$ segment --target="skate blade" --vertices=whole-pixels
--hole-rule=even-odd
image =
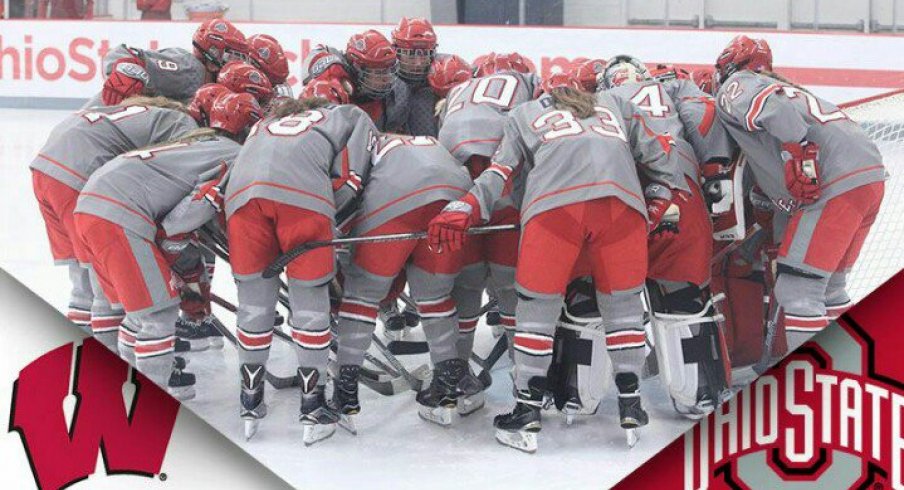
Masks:
[[[347,431],[353,435],[357,435],[357,430],[355,420],[355,414],[341,414],[338,422],[338,426]]]
[[[639,436],[636,428],[625,428],[626,436],[626,441],[629,448],[633,448],[637,443],[639,439]]]
[[[167,387],[167,392],[173,397],[182,402],[188,401],[194,399],[196,395],[195,389],[193,385],[192,386],[180,387]]]
[[[421,418],[427,421],[441,426],[448,427],[452,425],[452,409],[449,407],[438,406],[440,407],[427,407],[420,405],[418,407],[418,413]]]
[[[524,452],[532,454],[536,452],[538,448],[537,436],[538,432],[520,431],[510,432],[505,430],[497,429],[495,435],[496,440],[502,444]]]
[[[246,441],[250,441],[253,436],[257,433],[259,427],[260,421],[259,419],[254,419],[250,418],[248,419],[244,419],[244,435]]]
[[[337,424],[333,423],[334,424],[303,424],[303,441],[306,447],[326,439],[332,436],[335,432]]]
[[[472,395],[466,395],[460,396],[457,400],[456,411],[461,416],[467,416],[482,408],[485,404],[485,396],[483,392]]]
[[[565,416],[565,421],[567,426],[571,426],[575,420],[575,416],[581,414],[583,410],[583,406],[581,404],[572,402],[566,402],[562,410],[562,411]]]

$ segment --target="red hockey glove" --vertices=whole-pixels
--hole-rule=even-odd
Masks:
[[[678,223],[679,212],[677,206],[671,200],[655,198],[647,201],[647,212],[650,220],[649,231],[652,240],[657,240],[677,236],[679,232]]]
[[[471,194],[467,194],[461,200],[450,202],[439,215],[432,219],[428,226],[428,247],[436,253],[442,253],[446,251],[453,252],[459,250],[463,247],[467,230],[480,220],[480,205]]]
[[[149,76],[142,63],[138,58],[125,58],[115,63],[110,74],[104,83],[102,91],[102,100],[105,105],[115,105],[120,103],[125,99],[131,96],[141,94],[149,81]]]
[[[782,143],[782,157],[785,162],[785,185],[791,196],[805,204],[809,204],[819,199],[821,195],[820,182],[818,166],[818,144],[804,142],[802,143]]]

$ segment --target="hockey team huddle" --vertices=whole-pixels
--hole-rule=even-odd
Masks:
[[[647,66],[632,56],[588,60],[541,79],[520,55],[490,53],[471,64],[457,55],[437,53],[437,37],[428,20],[403,18],[388,38],[374,29],[353,35],[344,50],[318,45],[303,63],[304,87],[296,99],[286,83],[290,71],[280,44],[268,34],[246,35],[225,19],[206,20],[192,36],[193,53],[179,48],[147,50],[121,46],[105,54],[103,89],[85,107],[56,126],[30,167],[55,262],[68,266],[72,287],[68,317],[179,399],[194,397],[195,376],[185,370],[188,352],[222,344],[225,332],[211,313],[214,250],[229,261],[237,289],[235,342],[240,361],[240,413],[249,439],[266,416],[265,375],[280,302],[288,307],[306,445],[327,438],[359,414],[358,386],[379,317],[389,338],[399,339],[406,326],[421,325],[428,346],[433,376],[415,396],[421,418],[443,425],[481,408],[489,377],[477,376],[469,364],[478,320],[484,313],[513,361],[514,409],[493,419],[498,441],[523,451],[536,452],[542,412],[553,404],[567,414],[593,413],[599,401],[600,372],[615,379],[620,423],[632,445],[636,429],[649,423],[638,388],[642,379],[660,374],[677,411],[692,418],[705,415],[731,396],[732,338],[758,333],[759,344],[736,348],[756,352],[758,372],[848,309],[845,281],[881,205],[886,173],[878,148],[841,109],[772,72],[772,54],[766,41],[738,35],[716,58],[715,69],[688,72],[672,65]],[[745,296],[729,287],[740,276],[758,275],[765,287]],[[353,236],[358,242],[340,250],[331,240]],[[411,306],[402,313],[396,305],[401,296]]]

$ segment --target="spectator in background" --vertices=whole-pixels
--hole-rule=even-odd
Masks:
[[[35,3],[37,4],[36,18],[71,19],[92,19],[94,11],[94,0],[25,0],[25,17],[31,17]]]
[[[142,13],[141,20],[172,20],[171,12],[172,0],[137,0],[137,7]]]

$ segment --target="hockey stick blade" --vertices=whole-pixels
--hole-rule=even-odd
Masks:
[[[387,343],[387,347],[390,352],[395,355],[412,355],[421,354],[429,352],[429,345],[424,341],[392,341]]]
[[[375,243],[423,239],[427,237],[427,231],[403,233],[363,237],[343,238],[326,241],[315,241],[302,244],[280,256],[264,269],[262,276],[266,278],[270,278],[278,275],[288,264],[301,255],[311,250],[324,247],[362,243]],[[468,230],[468,235],[476,235],[507,231],[514,231],[519,229],[519,225],[496,225],[494,226],[476,227]]]

